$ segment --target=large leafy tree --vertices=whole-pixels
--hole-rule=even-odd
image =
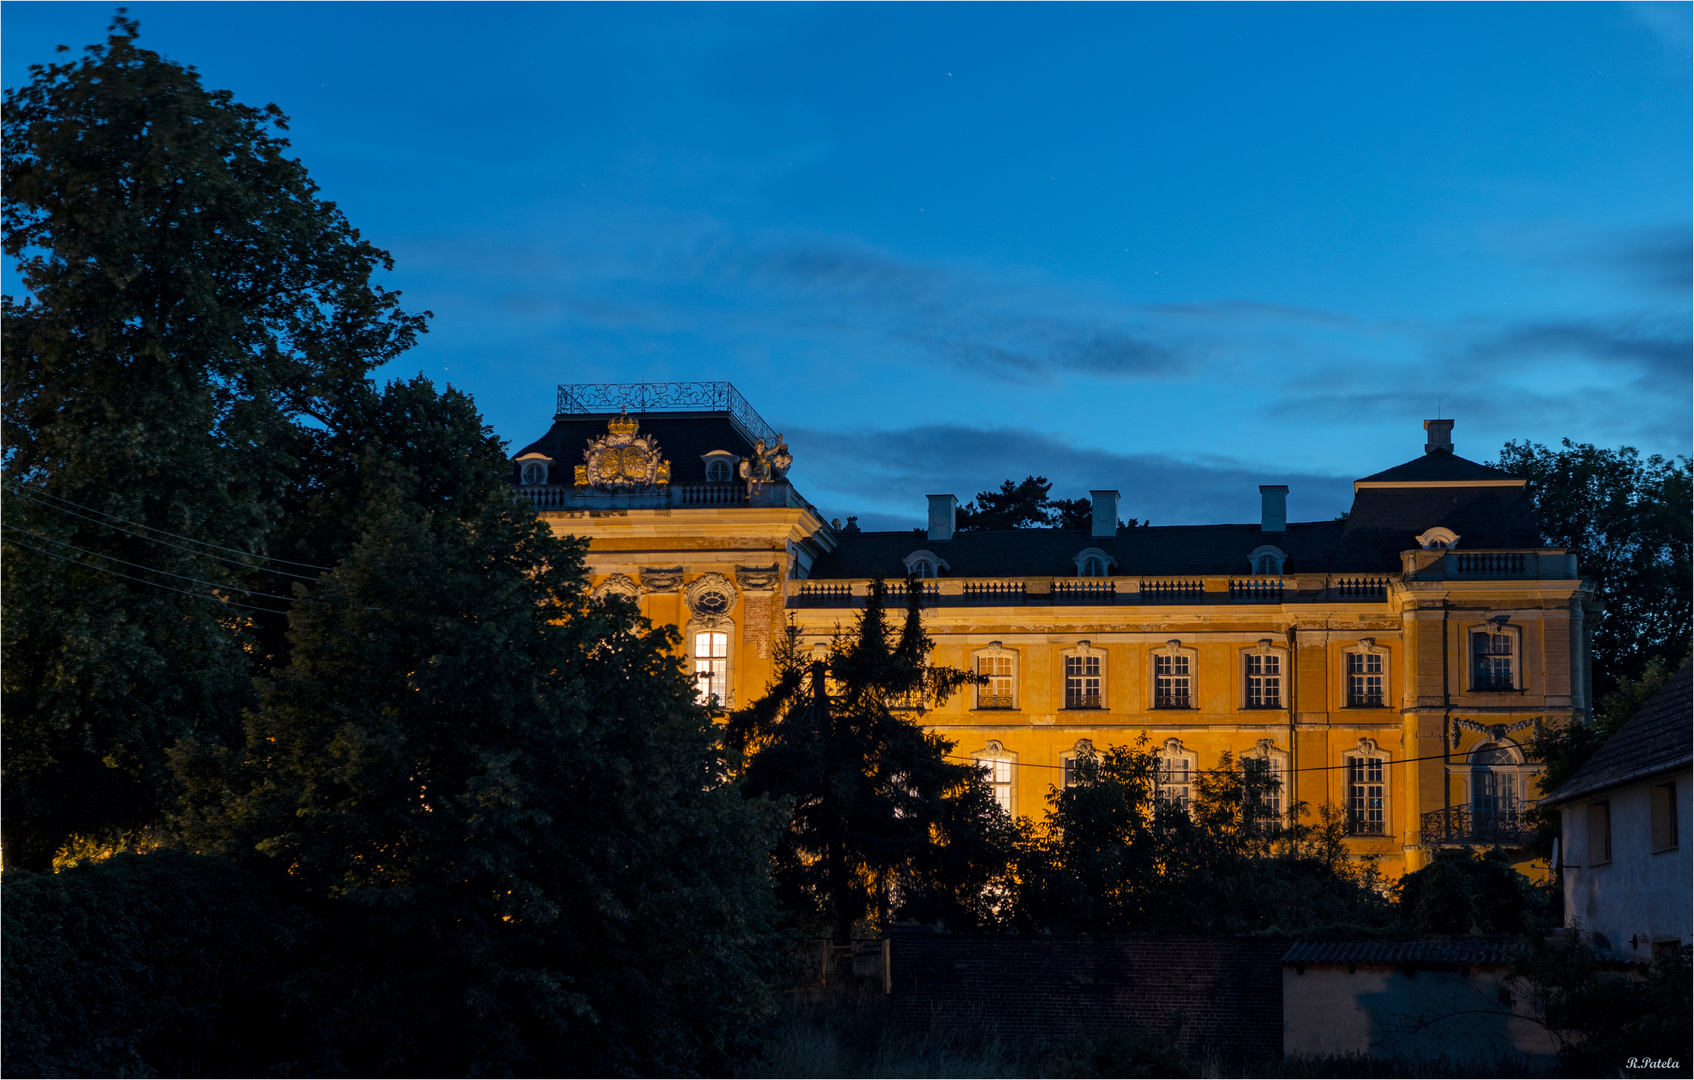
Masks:
[[[1028,476],[1022,482],[1003,481],[999,490],[979,492],[974,500],[959,507],[958,527],[963,531],[1053,527],[1064,529],[1086,529],[1091,527],[1093,516],[1093,502],[1088,498],[1054,499],[1049,497],[1051,482],[1044,477]],[[1119,527],[1130,528],[1148,524],[1133,518],[1118,521]]]
[[[798,653],[790,633],[778,658],[777,677],[764,697],[730,717],[725,743],[748,756],[742,783],[747,796],[778,796],[793,801],[792,820],[775,848],[775,875],[780,899],[800,923],[820,927],[836,945],[849,944],[856,921],[916,917],[975,926],[992,919],[996,886],[1002,885],[1011,849],[1011,824],[973,764],[952,759],[953,744],[895,711],[895,705],[938,704],[977,678],[969,672],[928,663],[932,644],[921,623],[921,592],[908,583],[906,619],[898,634],[886,623],[884,583],[877,579],[854,627],[831,644],[827,660],[810,661]]]
[[[725,780],[731,768],[675,657],[673,631],[649,628],[626,600],[587,596],[580,540],[557,539],[497,482],[456,515],[401,499],[371,499],[359,514],[360,539],[337,567],[293,606],[287,664],[264,682],[241,751],[183,743],[174,757],[188,788],[181,843],[271,872],[365,926],[365,945],[348,962],[362,1003],[347,1014],[342,1056],[354,1073],[676,1073],[722,1068],[769,1004],[769,975],[783,948],[775,935],[767,855],[784,818],[768,800],[746,800]]]
[[[137,25],[119,16],[108,39],[77,60],[32,68],[30,82],[5,94],[3,193],[8,206],[3,243],[30,295],[3,300],[4,460],[8,494],[4,550],[4,848],[9,865],[43,866],[73,834],[101,835],[154,822],[171,791],[163,750],[185,734],[238,738],[240,710],[251,703],[252,631],[288,603],[287,583],[314,576],[323,567],[275,561],[288,495],[331,432],[352,427],[369,371],[407,349],[424,324],[373,278],[390,265],[387,255],[363,240],[287,151],[286,118],[273,106],[257,110],[203,87],[194,71],[136,46]]]
[[[1594,631],[1594,681],[1597,698],[1603,698],[1626,680],[1640,679],[1654,657],[1674,665],[1688,654],[1691,638],[1689,582],[1693,503],[1690,458],[1674,460],[1655,455],[1644,458],[1630,446],[1613,450],[1564,440],[1557,450],[1528,442],[1508,443],[1499,456],[1498,467],[1529,479],[1528,495],[1546,543],[1575,551],[1581,572],[1594,579],[1604,611]]]

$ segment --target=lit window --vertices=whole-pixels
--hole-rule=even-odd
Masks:
[[[696,697],[700,703],[715,708],[723,707],[727,699],[728,649],[728,633],[710,631],[695,633],[694,638],[694,670],[698,688]]]
[[[706,468],[706,479],[710,482],[727,482],[731,480],[733,475],[732,467],[729,461],[719,458],[708,462]]]
[[[1383,835],[1385,831],[1385,787],[1383,761],[1380,757],[1348,757],[1348,830],[1355,835]]]
[[[1280,708],[1280,688],[1281,684],[1280,655],[1272,653],[1246,656],[1246,705],[1251,708]]]
[[[1010,815],[1015,813],[1014,798],[1015,756],[1005,751],[999,742],[990,742],[984,750],[974,754],[975,760],[992,792],[995,802]]]
[[[1347,704],[1352,707],[1381,707],[1384,703],[1383,674],[1383,655],[1376,652],[1350,652],[1346,654],[1347,678]]]
[[[1103,707],[1101,688],[1101,657],[1093,655],[1067,655],[1065,659],[1065,708],[1070,709],[1098,709]]]
[[[978,686],[976,706],[980,709],[1014,709],[1015,680],[1012,657],[1004,655],[985,655],[978,657],[978,673],[989,680],[984,684]]]
[[[1191,708],[1192,681],[1190,657],[1185,654],[1161,654],[1154,657],[1155,685],[1154,708]]]
[[[1472,690],[1477,691],[1507,691],[1515,689],[1513,665],[1515,634],[1488,631],[1480,631],[1472,634]]]
[[[522,483],[526,485],[540,485],[546,483],[547,470],[545,466],[536,462],[530,462],[523,465],[521,472]]]

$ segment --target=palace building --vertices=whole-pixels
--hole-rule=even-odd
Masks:
[[[1540,546],[1521,479],[1454,453],[1451,420],[1427,420],[1421,454],[1358,480],[1344,520],[1287,522],[1285,486],[1262,486],[1259,522],[1120,528],[1116,490],[1094,490],[1092,528],[958,531],[954,494],[927,495],[927,530],[848,531],[825,519],[787,480],[791,458],[782,439],[729,383],[562,385],[552,428],[514,457],[512,482],[556,532],[587,536],[593,588],[631,596],[650,620],[677,627],[703,699],[728,710],[759,697],[772,676],[773,646],[791,621],[805,646],[822,645],[862,607],[873,579],[923,578],[925,625],[935,642],[934,661],[980,672],[988,681],[940,704],[912,702],[915,718],[981,763],[1008,811],[1039,818],[1051,787],[1067,783],[1077,755],[1146,737],[1161,758],[1161,796],[1182,802],[1195,770],[1215,766],[1222,751],[1261,764],[1284,782],[1273,814],[1297,802],[1343,809],[1354,853],[1377,855],[1390,875],[1420,868],[1440,846],[1521,843],[1523,811],[1542,795],[1523,747],[1536,728],[1589,720],[1589,635],[1596,599],[1570,551]]]

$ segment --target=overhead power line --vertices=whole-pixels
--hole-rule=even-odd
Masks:
[[[255,555],[241,549],[217,544],[161,529],[114,515],[43,491],[31,491],[16,481],[12,481],[12,492],[38,502],[43,499],[54,500],[46,506],[70,513],[52,503],[61,503],[97,516],[94,520],[99,524],[118,522],[151,532],[242,556],[247,559],[275,562],[322,571],[330,571],[330,567],[277,557]],[[266,570],[261,566],[252,566],[253,569]],[[155,539],[143,535],[142,539]],[[286,571],[269,571],[281,573]]]
[[[20,533],[88,555],[127,566],[215,588],[292,603],[295,598],[197,578],[122,559],[85,548],[60,540],[7,524],[0,524],[0,528],[12,533]]]
[[[46,556],[99,572],[174,592],[235,607],[272,614],[284,614],[276,610],[237,602],[220,597],[191,590],[182,589],[126,574],[107,568],[93,565],[78,559],[63,555],[14,539],[12,542]]]

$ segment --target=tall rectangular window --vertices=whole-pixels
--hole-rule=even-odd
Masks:
[[[1348,758],[1348,830],[1357,835],[1381,835],[1385,833],[1385,789],[1383,759],[1371,757]]]
[[[1676,797],[1676,786],[1674,782],[1654,786],[1650,789],[1651,803],[1651,818],[1652,848],[1655,852],[1675,849],[1679,843]]]
[[[1611,863],[1612,856],[1610,811],[1608,802],[1601,802],[1588,805],[1587,810],[1587,864],[1591,866]]]
[[[1103,707],[1101,688],[1101,657],[1091,655],[1065,656],[1065,708],[1070,709],[1098,709]]]
[[[1096,763],[1087,758],[1064,758],[1064,787],[1069,788],[1092,781],[1095,777],[1096,771],[1095,767]]]
[[[1160,755],[1157,760],[1156,771],[1157,795],[1160,802],[1174,806],[1186,812],[1188,807],[1190,793],[1191,773],[1189,761],[1185,757]]]
[[[723,707],[727,701],[728,643],[728,634],[723,632],[701,632],[694,635],[694,668],[697,685],[697,699],[702,704],[714,707]]]
[[[1513,655],[1514,635],[1505,633],[1477,632],[1472,635],[1473,659],[1472,689],[1478,691],[1502,691],[1515,689],[1513,666]]]
[[[1280,689],[1281,683],[1280,656],[1274,653],[1265,655],[1250,655],[1246,657],[1246,697],[1248,708],[1280,708]]]
[[[1279,824],[1282,816],[1283,790],[1282,761],[1273,757],[1245,757],[1241,759],[1251,819],[1262,824]]]
[[[996,758],[978,758],[978,764],[991,788],[996,802],[1009,814],[1013,813],[1012,800],[1013,763],[1010,759]]]
[[[1014,690],[1013,659],[1008,656],[983,656],[978,658],[978,672],[989,680],[984,684],[978,686],[978,709],[1014,709]]]
[[[1155,655],[1155,708],[1190,708],[1192,683],[1190,657],[1184,654]]]
[[[1380,707],[1383,703],[1383,659],[1381,653],[1346,653],[1348,705],[1355,707]]]

